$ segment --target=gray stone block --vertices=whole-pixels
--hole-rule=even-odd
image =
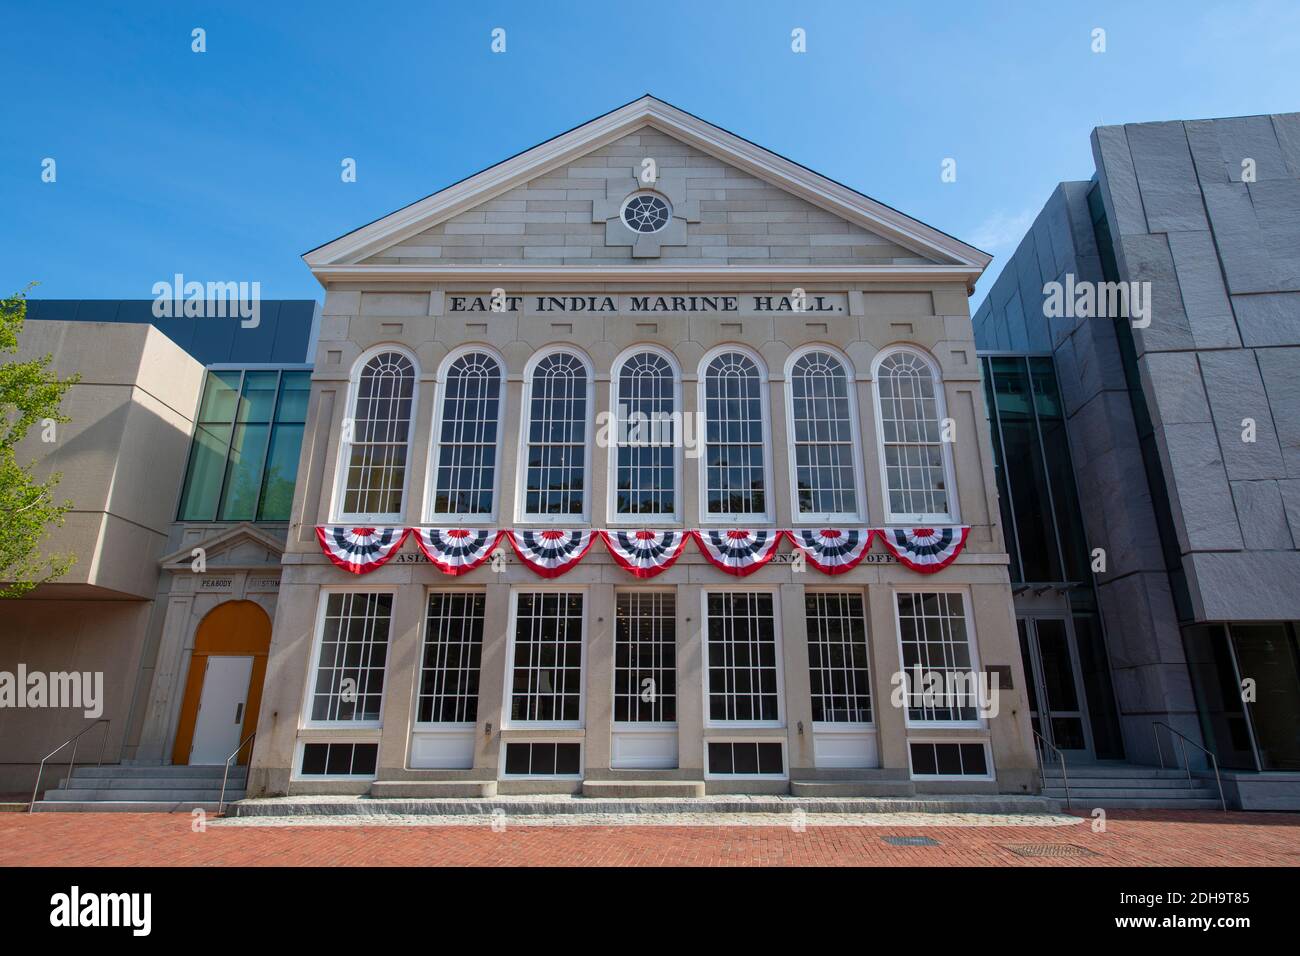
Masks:
[[[1070,350],[1070,374],[1074,380],[1069,385],[1071,398],[1067,400],[1067,413],[1071,414],[1086,401],[1104,389],[1123,391],[1127,388],[1119,355],[1113,323],[1102,320],[1081,322],[1072,335],[1064,341],[1058,351],[1058,374],[1064,396],[1066,389],[1066,373],[1060,366],[1060,356],[1068,346]]]
[[[1228,289],[1232,293],[1271,292],[1278,288],[1275,270],[1246,185],[1239,183],[1205,184],[1203,192]]]
[[[1182,122],[1177,121],[1128,125],[1125,129],[1149,230],[1154,233],[1205,229],[1207,225],[1197,177]]]
[[[1225,183],[1229,181],[1223,161],[1221,148],[1213,121],[1209,120],[1184,122],[1184,128],[1199,180],[1203,183]]]
[[[1207,401],[1195,352],[1171,352],[1167,353],[1149,353],[1139,362],[1148,408],[1156,425],[1164,425],[1212,422],[1210,407]]]
[[[1072,258],[1090,258],[1100,256],[1092,223],[1087,198],[1092,186],[1090,181],[1062,182],[1057,188],[1062,192],[1071,234],[1070,249]],[[1058,264],[1061,260],[1063,250],[1058,250]]]
[[[1300,547],[1300,479],[1286,479],[1278,482],[1279,490],[1293,541]]]
[[[1179,284],[1182,303],[1197,348],[1236,348],[1241,344],[1221,272],[1217,253],[1210,232],[1206,231],[1172,233],[1167,237]]]
[[[1280,150],[1283,156],[1290,174],[1295,177],[1300,177],[1300,113],[1274,114],[1271,118],[1278,141]]]
[[[1125,236],[1121,240],[1126,265],[1125,278],[1131,281],[1150,283],[1150,326],[1134,330],[1134,342],[1139,356],[1149,351],[1187,350],[1195,347],[1195,341],[1183,306],[1177,274],[1166,235],[1144,235],[1140,236]]]
[[[1193,596],[1198,618],[1204,620],[1267,621],[1300,619],[1300,588],[1295,585],[1300,579],[1300,551],[1248,551],[1237,553],[1212,552],[1190,555],[1184,561],[1193,585]]]
[[[1107,572],[1099,578],[1107,580],[1145,570],[1154,570],[1163,574],[1164,563],[1147,480],[1140,459],[1131,452],[1111,451],[1077,468],[1077,485],[1089,548],[1104,547],[1108,556]]]
[[[1039,285],[1054,278],[1058,271],[1052,235],[1053,224],[1052,220],[1060,218],[1062,211],[1054,207],[1055,192],[1046,208],[1040,213],[1031,226],[1026,238],[1032,240],[1033,250],[1037,262]]]
[[[1300,344],[1300,292],[1280,292],[1254,295],[1233,295],[1230,300],[1235,313],[1243,344],[1248,347],[1258,347]]]
[[[1212,122],[1219,141],[1222,159],[1230,181],[1242,182],[1243,159],[1254,159],[1256,182],[1293,176],[1288,169],[1270,117],[1266,115],[1219,118]]]
[[[1199,353],[1199,362],[1227,474],[1233,480],[1288,478],[1284,466],[1268,399],[1253,350],[1236,350]],[[1254,421],[1254,441],[1245,441],[1243,435],[1248,426],[1242,423],[1248,419]]]
[[[1246,548],[1252,550],[1288,550],[1294,547],[1280,490],[1276,481],[1235,481],[1230,483],[1239,525]]]
[[[1300,478],[1300,347],[1258,349],[1255,354],[1271,411],[1287,477]]]
[[[1204,423],[1165,426],[1157,431],[1157,441],[1161,445],[1174,518],[1180,538],[1180,547],[1182,551],[1241,549],[1243,544],[1234,511],[1227,475],[1213,425]]]
[[[1022,304],[1020,293],[1016,291],[1008,301],[1005,311],[1005,325],[1009,344],[1007,348],[1016,351],[1030,351],[1026,317]]]
[[[1124,126],[1104,126],[1095,128],[1091,137],[1095,164],[1108,220],[1117,243],[1121,236],[1146,234],[1148,230],[1137,178]]]

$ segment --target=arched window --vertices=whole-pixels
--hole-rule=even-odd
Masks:
[[[471,350],[460,355],[448,364],[443,382],[435,435],[437,449],[432,479],[430,513],[435,515],[488,516],[493,515],[501,412],[502,370],[500,362],[487,351]]]
[[[931,361],[916,349],[900,348],[886,353],[877,363],[875,381],[884,491],[888,523],[901,523],[953,519],[950,452],[943,435],[944,403],[938,375]]]
[[[555,351],[542,356],[532,369],[527,386],[528,410],[523,461],[522,516],[583,516],[586,511],[586,487],[587,431],[590,414],[590,375],[586,362],[569,351]]]
[[[796,516],[801,519],[818,520],[860,517],[857,436],[851,380],[844,361],[828,349],[812,348],[797,356],[790,367],[788,376],[789,416],[791,432]]]
[[[704,413],[704,515],[709,516],[733,516],[768,520],[769,514],[767,465],[765,451],[766,402],[763,394],[764,376],[755,360],[739,348],[725,348],[706,362],[701,379],[702,402]]]
[[[403,519],[411,421],[416,385],[415,365],[404,353],[395,349],[383,349],[367,359],[354,380],[350,407],[351,439],[344,442],[341,451],[343,466],[339,515],[350,519]]]
[[[653,349],[637,349],[615,367],[613,397],[615,430],[612,437],[613,501],[611,516],[616,519],[636,517],[653,521],[671,521],[677,516],[676,459],[678,416],[677,379],[673,365],[666,356]]]

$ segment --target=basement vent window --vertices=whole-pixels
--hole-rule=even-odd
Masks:
[[[913,777],[946,778],[979,777],[989,779],[990,775],[987,745],[983,743],[955,743],[911,742],[910,748]]]
[[[581,745],[577,743],[507,743],[505,750],[505,774],[511,776],[579,776],[581,771]]]
[[[708,746],[710,774],[719,775],[752,776],[784,776],[783,748],[779,742],[730,741],[726,742],[710,742]]]
[[[303,746],[301,776],[374,776],[376,771],[378,743],[308,743]]]

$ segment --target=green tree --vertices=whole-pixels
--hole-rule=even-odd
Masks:
[[[70,420],[59,410],[63,396],[79,376],[61,380],[48,368],[53,356],[47,355],[29,361],[0,361],[0,599],[20,596],[38,585],[63,575],[75,560],[75,555],[42,555],[40,543],[50,528],[61,526],[72,502],[55,503],[54,490],[62,475],[52,474],[42,481],[33,474],[34,462],[19,463],[16,447],[35,425],[44,430]],[[0,355],[16,353],[26,314],[26,290],[0,301]]]

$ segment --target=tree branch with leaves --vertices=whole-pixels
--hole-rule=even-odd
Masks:
[[[39,585],[62,576],[75,561],[75,555],[44,555],[41,542],[51,529],[62,525],[72,501],[55,502],[54,492],[62,474],[50,474],[42,480],[35,475],[36,461],[20,462],[17,447],[37,424],[51,435],[58,424],[70,421],[59,407],[68,389],[80,379],[77,375],[61,380],[49,367],[53,358],[49,354],[25,361],[13,360],[0,362],[0,598],[18,597]],[[26,317],[26,290],[0,301],[0,355],[16,353]]]

